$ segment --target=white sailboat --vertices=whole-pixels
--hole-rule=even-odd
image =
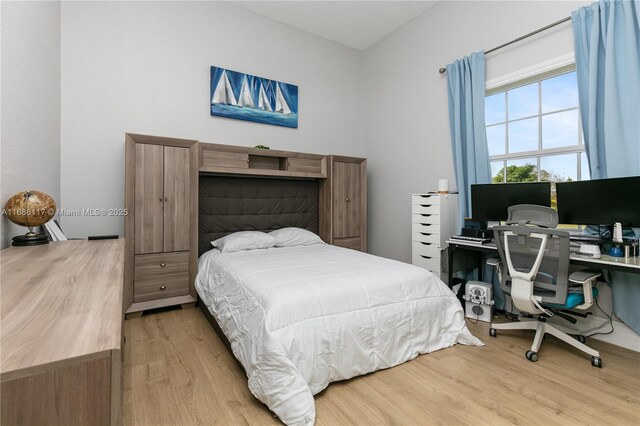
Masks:
[[[255,106],[248,83],[246,74],[244,75],[239,96],[238,97],[238,106],[243,107],[255,108]]]
[[[276,104],[275,111],[277,112],[281,112],[285,114],[291,114],[292,112],[289,107],[284,97],[280,88],[280,86],[277,81],[276,84]]]
[[[222,73],[215,90],[211,102],[213,104],[225,104],[235,106],[239,105],[238,104],[234,94],[229,80],[225,69]]]
[[[262,110],[265,110],[270,112],[273,111],[268,98],[265,91],[264,87],[261,82],[260,85],[258,100],[258,108]]]

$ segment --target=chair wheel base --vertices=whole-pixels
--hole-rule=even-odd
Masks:
[[[570,335],[575,339],[579,341],[579,342],[584,344],[586,342],[586,338],[583,335],[579,334],[572,334],[574,335]]]
[[[538,359],[538,355],[537,353],[530,350],[527,350],[525,354],[525,356],[528,360],[532,362],[536,362]]]
[[[490,328],[489,333],[491,337],[497,337],[497,330],[494,328]]]
[[[592,356],[591,359],[591,365],[595,367],[602,368],[602,359],[599,357]]]

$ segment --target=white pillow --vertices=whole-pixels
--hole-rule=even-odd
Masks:
[[[276,230],[269,233],[270,236],[274,237],[276,247],[288,247],[310,245],[323,243],[320,237],[312,232],[304,229],[293,227],[289,227]]]
[[[211,242],[212,246],[220,249],[224,253],[228,253],[245,250],[262,249],[273,247],[275,244],[275,239],[268,234],[258,231],[239,231]]]

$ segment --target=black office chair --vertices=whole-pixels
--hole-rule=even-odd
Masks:
[[[534,362],[538,360],[538,351],[545,333],[550,334],[590,355],[592,366],[601,367],[602,363],[599,352],[585,345],[583,335],[576,329],[548,323],[546,319],[555,315],[576,323],[575,319],[563,312],[575,309],[583,310],[589,308],[597,295],[597,289],[593,287],[601,273],[590,271],[575,272],[569,276],[569,232],[554,229],[558,223],[557,211],[546,207],[529,205],[517,205],[509,208],[509,218],[506,226],[497,226],[493,228],[500,258],[499,271],[502,291],[511,295],[514,306],[522,312],[538,316],[538,320],[525,318],[518,322],[497,324],[491,323],[490,335],[495,337],[498,330],[508,330],[521,329],[536,331],[532,346],[525,354],[526,358]]]

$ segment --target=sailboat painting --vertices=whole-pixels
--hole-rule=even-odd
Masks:
[[[211,115],[257,122],[294,128],[298,128],[298,86],[226,69],[212,66],[211,71],[210,104],[210,111]]]

